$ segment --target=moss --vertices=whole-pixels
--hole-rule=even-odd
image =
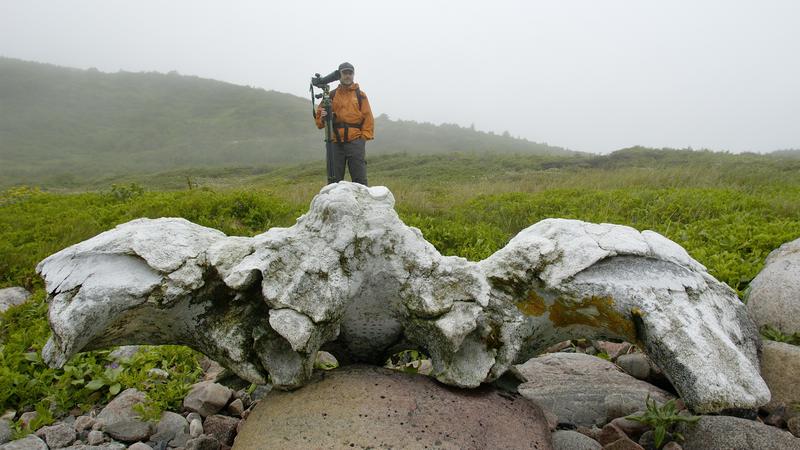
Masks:
[[[547,306],[543,297],[538,294],[535,290],[531,290],[528,294],[527,298],[516,303],[517,308],[525,315],[537,317],[542,316],[547,310]]]

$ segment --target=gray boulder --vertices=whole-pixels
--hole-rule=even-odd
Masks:
[[[399,372],[373,366],[351,365],[327,372],[320,379],[294,392],[272,391],[252,410],[235,441],[236,450],[308,448],[452,448],[464,449],[523,448],[551,449],[551,439],[546,420],[539,407],[523,398],[503,393],[487,387],[474,390],[464,390],[445,387],[426,376]]]
[[[712,277],[678,245],[656,233],[623,226],[549,218],[522,231],[500,250],[480,263],[440,254],[416,228],[405,226],[394,210],[394,199],[388,189],[342,182],[326,186],[313,200],[309,211],[290,228],[274,228],[253,238],[235,237],[179,219],[137,219],[52,255],[36,266],[46,283],[50,303],[49,320],[54,333],[42,352],[49,365],[60,366],[75,352],[122,344],[189,344],[250,382],[265,384],[267,373],[277,389],[298,388],[310,378],[318,349],[328,343],[339,360],[381,363],[394,346],[403,343],[429,350],[432,364],[431,374],[443,384],[472,388],[499,378],[512,364],[523,362],[553,344],[575,337],[622,339],[637,343],[660,368],[695,411],[714,411],[726,408],[754,408],[767,402],[770,394],[757,369],[758,332],[733,290]]]
[[[772,395],[771,403],[782,403],[788,405],[800,403],[800,366],[800,347],[785,343],[763,340],[761,363],[761,369],[762,375],[768,386]]]
[[[32,295],[27,290],[21,287],[12,287],[0,289],[0,312],[4,312],[13,306],[17,306],[22,304]]]
[[[602,425],[614,419],[646,408],[645,401],[648,395],[652,398],[661,403],[673,398],[671,394],[647,383],[636,379],[624,373],[614,364],[594,356],[577,353],[551,353],[530,360],[524,364],[515,366],[512,370],[523,383],[518,386],[519,393],[556,414],[560,422],[583,426]]]
[[[682,445],[684,450],[746,450],[759,449],[782,450],[795,450],[800,449],[800,438],[796,438],[789,432],[754,421],[728,416],[702,416],[700,420],[694,424],[680,423],[676,430],[684,435],[685,441]]]
[[[781,331],[786,334],[791,334],[800,332],[800,273],[800,238],[784,244],[769,254],[762,270],[751,282],[746,295],[747,309],[759,328],[768,325]]]

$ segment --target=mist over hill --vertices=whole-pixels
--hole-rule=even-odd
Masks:
[[[259,166],[302,162],[324,159],[322,133],[312,122],[310,100],[287,94],[174,73],[104,73],[93,69],[81,70],[0,57],[0,175],[6,184],[35,182],[43,178],[68,180],[88,176],[109,176],[186,168]],[[376,117],[376,140],[370,143],[367,151],[372,155],[391,153],[433,154],[450,152],[543,155],[568,155],[576,153],[561,148],[448,124],[441,125],[389,119],[385,114]]]

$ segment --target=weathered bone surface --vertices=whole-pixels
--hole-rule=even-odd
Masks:
[[[180,219],[136,219],[48,257],[36,267],[45,280],[51,303],[49,314],[53,335],[43,352],[47,362],[58,367],[77,352],[123,344],[184,344],[201,351],[249,381],[264,383],[268,374],[276,387],[293,388],[302,385],[310,376],[316,351],[326,344],[343,359],[380,362],[390,350],[419,346],[431,354],[436,378],[448,384],[471,388],[497,378],[515,363],[523,362],[553,343],[573,337],[619,338],[638,343],[661,368],[695,412],[757,407],[769,401],[769,391],[760,376],[757,357],[758,334],[733,290],[713,278],[678,245],[658,234],[623,226],[557,219],[544,220],[520,232],[505,247],[480,263],[440,254],[416,228],[405,226],[394,210],[394,199],[388,189],[342,182],[325,187],[313,200],[309,211],[290,228],[274,228],[253,238],[235,237]]]

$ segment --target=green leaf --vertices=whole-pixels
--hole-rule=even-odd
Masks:
[[[115,395],[119,393],[121,389],[121,384],[117,383],[108,388],[111,395]]]
[[[88,390],[95,391],[103,387],[106,384],[100,379],[93,379],[93,380],[86,384],[86,386],[85,386]]]
[[[661,447],[665,437],[666,433],[666,429],[662,426],[656,426],[654,430],[654,441],[656,448],[660,448]]]

